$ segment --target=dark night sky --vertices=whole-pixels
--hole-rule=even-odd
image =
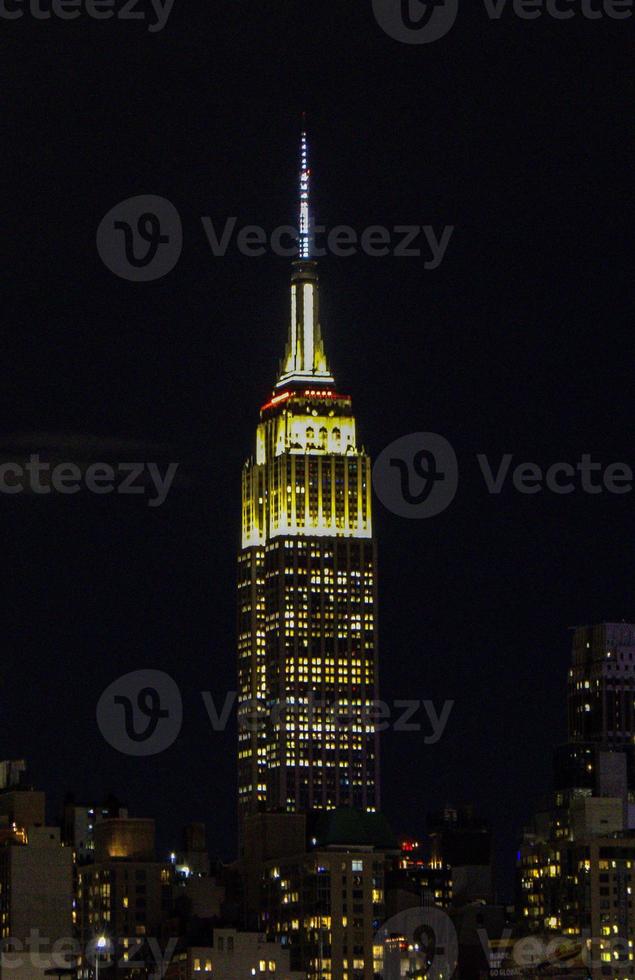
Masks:
[[[177,2],[164,32],[150,35],[142,23],[3,21],[3,310],[2,457],[13,458],[19,441],[37,451],[63,432],[85,457],[88,437],[140,443],[137,458],[153,460],[158,442],[187,475],[162,508],[150,510],[142,498],[1,497],[5,613],[0,674],[1,757],[26,756],[34,780],[51,794],[52,814],[67,787],[81,797],[115,791],[140,815],[155,815],[166,847],[189,819],[207,820],[213,850],[229,858],[234,848],[234,734],[210,732],[199,691],[210,690],[219,701],[234,684],[235,556],[239,541],[240,467],[252,448],[258,409],[270,393],[286,333],[289,261],[276,257],[211,256],[200,216],[272,228],[293,220],[299,114],[306,108],[311,136],[317,217],[325,224],[457,226],[442,268],[427,272],[418,258],[327,258],[321,264],[324,333],[339,389],[352,394],[364,442],[374,456],[402,434],[426,429],[446,435],[458,453],[462,480],[452,508],[430,521],[404,521],[377,507],[381,581],[381,673],[383,697],[456,701],[444,740],[426,748],[420,735],[389,733],[383,741],[383,804],[396,829],[420,833],[424,813],[449,801],[473,800],[494,823],[501,878],[507,891],[519,828],[550,784],[551,746],[564,735],[569,625],[633,617],[633,496],[487,496],[474,460],[477,452],[548,464],[590,453],[600,462],[632,461],[632,287],[628,216],[629,38],[632,21],[489,20],[480,2],[463,3],[455,29],[435,44],[406,47],[382,33],[367,2]],[[168,670],[181,687],[186,713],[176,746],[152,760],[121,757],[98,734],[94,711],[101,690],[120,674],[143,666]],[[114,277],[96,255],[95,232],[102,217],[117,201],[139,194],[161,194],[176,204],[184,224],[184,250],[176,270],[158,282],[137,285]]]

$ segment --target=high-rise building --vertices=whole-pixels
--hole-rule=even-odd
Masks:
[[[607,977],[613,980],[624,980],[635,976],[635,912],[632,896],[635,861],[635,835],[609,826],[613,833],[572,835],[558,842],[553,836],[527,835],[519,853],[520,914],[529,930],[544,936],[546,945],[554,936],[578,941],[580,954],[588,969],[584,975],[597,980]]]
[[[310,980],[372,980],[381,970],[381,946],[374,941],[385,919],[385,871],[398,854],[397,843],[383,814],[344,808],[309,814],[258,814],[245,818],[245,864],[248,902],[257,901],[260,927],[270,941],[275,941],[290,952],[290,966]]]
[[[627,623],[603,623],[596,625],[576,628],[573,635],[572,661],[568,678],[568,741],[556,752],[556,777],[558,789],[588,789],[598,792],[599,754],[607,751],[623,753],[625,757],[629,790],[635,791],[635,625]]]
[[[587,977],[635,977],[635,898],[635,808],[633,804],[633,757],[635,674],[635,624],[604,624],[575,629],[568,687],[568,742],[557,750],[555,760],[555,792],[549,805],[536,815],[526,832],[518,854],[518,909],[521,921],[529,932],[542,933],[548,941],[555,935],[577,942]]]
[[[317,266],[313,256],[306,134],[301,145],[299,259],[293,263],[290,294],[291,311],[287,346],[273,394],[261,410],[254,455],[245,464],[242,477],[242,542],[238,574],[239,810],[241,819],[260,810],[295,812],[344,806],[370,811],[379,808],[378,742],[371,710],[377,695],[376,553],[371,520],[371,461],[358,440],[350,396],[338,393],[327,360],[321,328]]]

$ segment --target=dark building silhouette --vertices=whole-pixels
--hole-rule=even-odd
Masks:
[[[572,661],[568,677],[568,741],[556,750],[555,761],[556,790],[590,790],[601,793],[599,779],[610,779],[606,757],[601,771],[600,758],[603,753],[621,753],[624,759],[628,788],[632,793],[635,787],[635,625],[624,623],[606,623],[575,629],[573,636]]]
[[[442,812],[429,815],[427,823],[430,845],[431,863],[433,867],[450,867],[452,872],[452,904],[456,907],[476,901],[491,903],[493,899],[492,852],[491,828],[484,820],[476,816],[472,805],[459,807],[447,806]]]

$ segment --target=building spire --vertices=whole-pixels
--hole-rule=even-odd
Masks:
[[[310,260],[312,251],[312,226],[310,206],[310,171],[308,159],[308,145],[306,129],[306,114],[303,112],[303,126],[301,135],[300,154],[299,201],[299,260]]]
[[[276,385],[277,389],[306,385],[333,386],[334,382],[326,358],[319,319],[319,285],[312,239],[313,228],[310,201],[310,181],[311,173],[308,156],[308,143],[304,113],[300,145],[298,257],[293,264],[291,283],[291,317],[288,340],[279,378]]]

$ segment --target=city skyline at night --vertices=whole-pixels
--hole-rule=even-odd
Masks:
[[[360,4],[130,4],[125,0],[8,0],[0,14],[4,34],[3,383],[0,387],[0,523],[3,545],[3,651],[0,671],[0,938],[27,945],[31,927],[75,942],[68,980],[198,980],[393,980],[393,975],[458,980],[626,980],[635,966],[635,615],[633,606],[632,299],[629,120],[633,0],[365,1]],[[0,944],[0,980],[46,980],[45,967],[11,969]]]

